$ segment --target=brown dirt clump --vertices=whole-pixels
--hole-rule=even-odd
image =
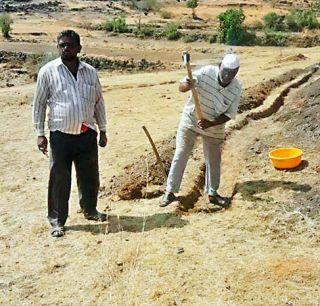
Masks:
[[[156,196],[160,194],[162,185],[165,183],[165,178],[158,162],[151,148],[146,154],[135,158],[131,163],[124,167],[123,173],[118,176],[113,176],[110,180],[110,185],[108,188],[102,187],[102,197],[107,196],[113,196],[125,200],[139,199],[139,198]],[[175,148],[175,137],[169,137],[169,138],[155,143],[161,159],[163,161],[164,167],[168,174]],[[146,191],[145,188],[150,185],[156,188],[152,191]]]
[[[304,55],[300,53],[299,54],[290,56],[284,58],[280,58],[275,61],[277,63],[281,63],[295,61],[301,61],[309,59]]]

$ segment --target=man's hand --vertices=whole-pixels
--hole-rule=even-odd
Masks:
[[[200,129],[204,130],[212,126],[213,126],[211,121],[210,121],[206,119],[202,119],[197,121],[197,125]]]
[[[187,78],[186,82],[188,85],[189,90],[193,88],[195,85],[196,80],[195,79],[191,80],[188,78]]]
[[[37,141],[37,145],[39,150],[45,155],[49,154],[48,153],[47,147],[48,145],[48,141],[46,137],[44,136],[38,136]]]
[[[107,141],[107,139],[106,132],[102,131],[100,131],[99,146],[102,147],[106,147],[108,139]]]
[[[186,80],[186,82],[180,83],[179,87],[179,91],[181,92],[185,92],[190,90],[194,87],[195,87],[196,80],[194,78],[192,82],[188,77]]]

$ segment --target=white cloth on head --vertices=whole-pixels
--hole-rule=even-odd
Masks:
[[[223,59],[222,60],[221,64],[223,68],[231,69],[235,69],[239,67],[240,67],[240,61],[239,57],[235,54],[234,53],[230,53],[230,54],[225,55]]]

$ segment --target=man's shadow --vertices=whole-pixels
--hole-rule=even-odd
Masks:
[[[241,193],[243,199],[250,201],[265,200],[257,195],[258,194],[265,193],[274,189],[279,188],[286,190],[290,189],[291,190],[301,192],[306,192],[310,191],[312,187],[307,184],[299,184],[294,182],[288,181],[284,181],[272,180],[268,181],[260,180],[253,181],[248,181],[241,183],[237,183],[235,186],[232,197],[237,193]]]
[[[108,222],[97,224],[87,224],[71,225],[66,227],[67,230],[74,231],[81,231],[94,233],[98,234],[99,233],[107,234],[108,233],[116,233],[124,231],[127,232],[137,232],[149,231],[158,228],[166,227],[167,228],[180,228],[188,224],[188,221],[182,219],[179,215],[172,213],[162,213],[144,217],[138,216],[125,216],[109,215],[107,221]]]

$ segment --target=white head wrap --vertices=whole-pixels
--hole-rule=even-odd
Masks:
[[[239,57],[236,54],[232,53],[228,53],[230,54],[226,54],[222,60],[221,64],[222,66],[222,68],[232,69],[236,69],[236,68],[240,67],[240,61]]]

